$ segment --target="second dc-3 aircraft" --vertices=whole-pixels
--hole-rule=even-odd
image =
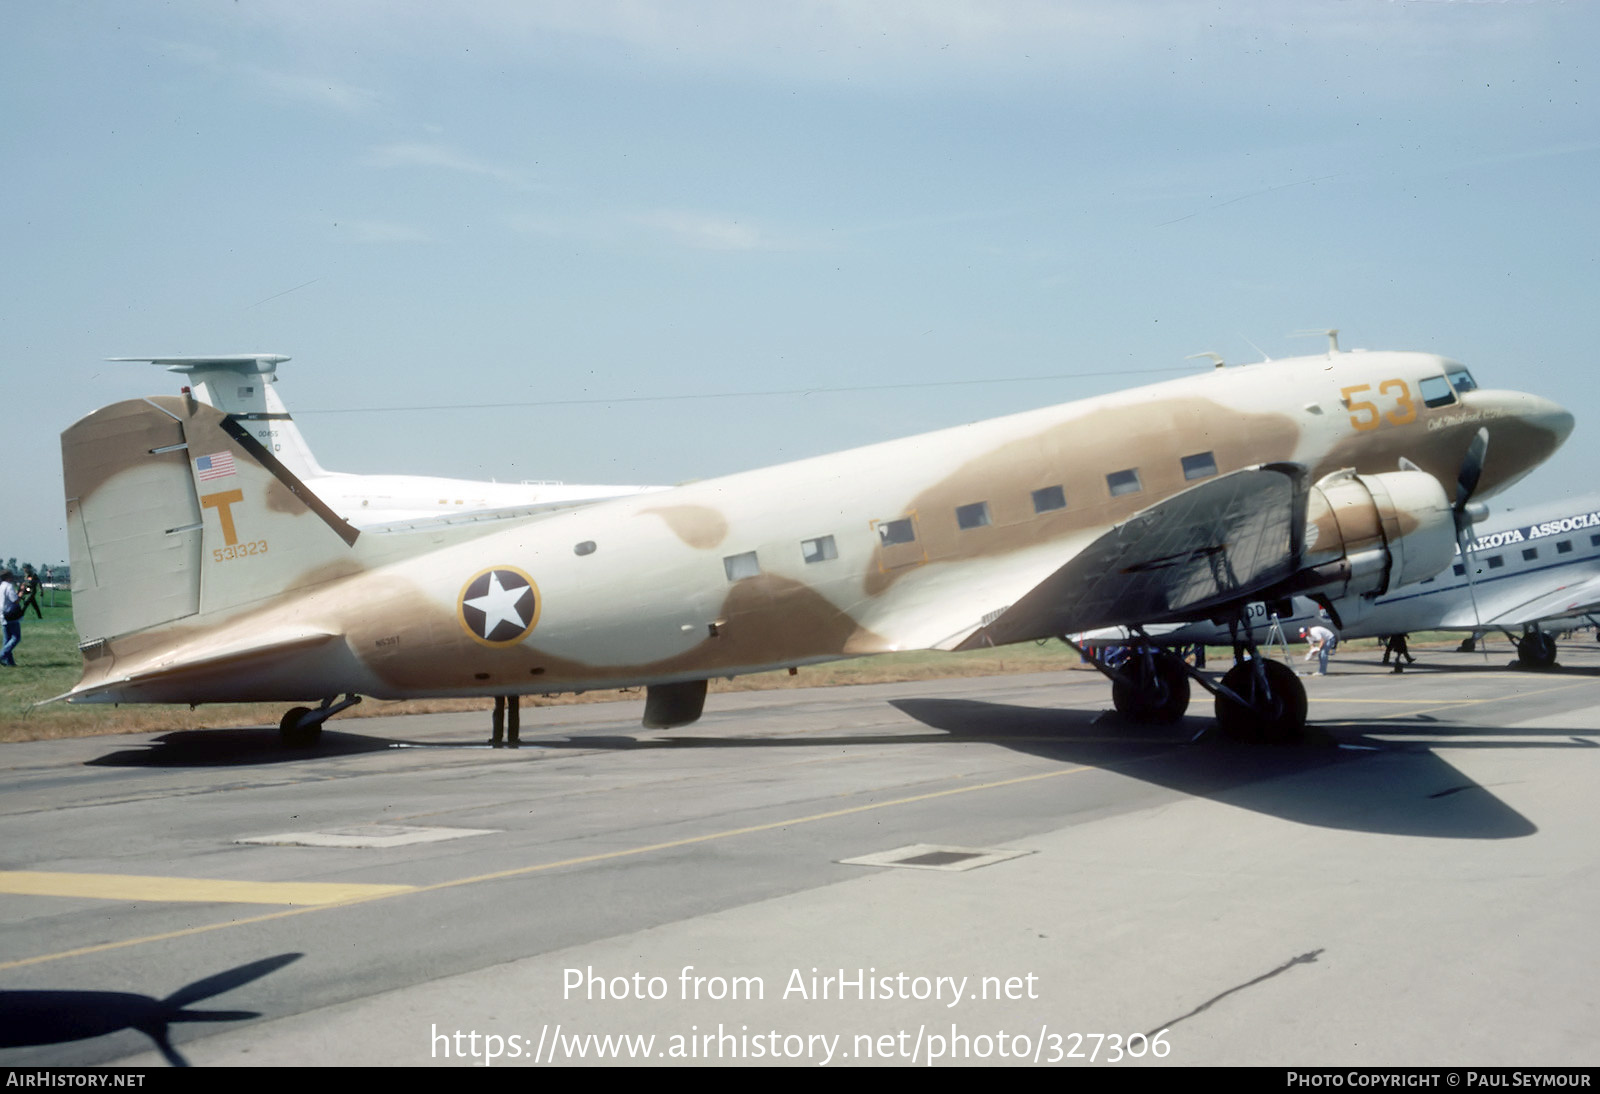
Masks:
[[[328,716],[362,697],[510,696],[643,685],[646,727],[682,726],[700,717],[709,679],[900,649],[967,650],[1126,624],[1234,617],[1246,652],[1255,650],[1245,613],[1249,602],[1296,594],[1377,595],[1449,567],[1468,504],[1518,481],[1565,441],[1573,420],[1561,406],[1533,394],[1479,389],[1464,366],[1434,354],[1338,351],[1227,369],[641,495],[493,521],[362,531],[341,518],[238,422],[189,395],[125,401],[89,414],[62,434],[67,510],[83,677],[66,699],[99,702],[311,701],[286,713],[280,729],[288,743],[310,743]],[[1163,657],[1133,659],[1119,689],[1148,711],[1187,706],[1191,678],[1213,692],[1223,729],[1248,736],[1292,736],[1304,726],[1307,698],[1298,677],[1273,660],[1246,655],[1217,681]]]
[[[1556,630],[1600,623],[1600,494],[1561,503],[1551,503],[1504,514],[1498,521],[1476,525],[1449,570],[1374,597],[1358,596],[1325,600],[1323,606],[1306,596],[1271,604],[1256,602],[1246,610],[1251,623],[1287,640],[1316,623],[1332,622],[1342,639],[1433,631],[1467,631],[1465,649],[1469,650],[1477,635],[1497,630],[1515,645],[1522,668],[1545,669],[1556,665]],[[1229,643],[1232,639],[1225,625],[1210,621],[1146,628],[1142,637],[1126,627],[1109,628],[1078,637],[1079,644],[1091,646],[1126,645],[1147,641],[1163,647]]]

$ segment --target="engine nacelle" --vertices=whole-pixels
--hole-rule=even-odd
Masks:
[[[1430,474],[1413,470],[1361,476],[1347,469],[1324,477],[1310,490],[1302,571],[1290,580],[1291,592],[1321,592],[1332,598],[1355,596],[1375,597],[1393,589],[1434,576],[1452,563],[1455,552],[1455,520],[1443,486]]]

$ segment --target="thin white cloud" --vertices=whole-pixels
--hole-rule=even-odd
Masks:
[[[167,57],[228,80],[236,81],[263,97],[296,103],[347,115],[361,114],[375,106],[379,98],[375,92],[326,75],[281,70],[230,58],[212,48],[184,42],[169,42],[162,45],[161,50]]]
[[[377,244],[410,244],[434,242],[434,237],[422,230],[410,225],[390,221],[356,219],[339,222],[340,229],[348,231],[357,242]]]
[[[1498,41],[1518,45],[1547,33],[1540,5],[1523,3],[1474,4],[1472,18],[1442,17],[1441,10],[1459,5],[1430,3],[1349,3],[1338,0],[1232,0],[1225,4],[1200,4],[1190,0],[872,0],[787,0],[779,4],[744,0],[479,0],[467,5],[440,5],[434,0],[353,0],[338,4],[308,5],[298,0],[257,0],[251,16],[322,50],[332,41],[357,40],[381,51],[443,50],[446,43],[471,44],[474,62],[487,49],[573,61],[627,59],[704,72],[735,72],[759,78],[891,83],[997,76],[1095,79],[1166,54],[1179,62],[1207,40],[1233,43],[1242,58],[1311,49],[1359,67],[1362,51],[1376,39],[1414,58],[1448,63],[1459,46]]]
[[[246,73],[248,77],[277,97],[352,115],[364,113],[377,103],[376,93],[327,77],[274,71],[265,69],[253,69]]]
[[[577,239],[610,246],[627,246],[644,242],[692,250],[732,252],[774,251],[812,251],[833,249],[839,244],[835,238],[818,239],[788,230],[776,231],[745,216],[734,216],[679,209],[660,209],[641,212],[578,215],[516,214],[507,219],[508,227],[522,234],[548,238]]]
[[[369,151],[365,161],[368,165],[383,168],[400,168],[415,167],[439,169],[489,178],[509,185],[524,187],[527,183],[521,174],[516,171],[466,154],[442,144],[415,142],[398,142],[373,147]]]
[[[638,224],[680,246],[698,250],[737,251],[772,249],[772,245],[753,224],[746,221],[679,210],[659,210],[634,217]]]

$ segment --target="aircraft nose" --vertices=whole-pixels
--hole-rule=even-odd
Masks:
[[[1468,421],[1481,422],[1489,431],[1488,456],[1478,493],[1488,495],[1520,479],[1546,460],[1564,443],[1574,427],[1574,417],[1564,406],[1543,397],[1521,392],[1477,390],[1463,394],[1461,401],[1465,408],[1475,412]]]
[[[1554,447],[1559,447],[1571,433],[1575,423],[1574,417],[1567,409],[1553,401],[1535,396],[1528,396],[1529,401],[1533,404],[1523,415],[1524,419],[1536,427],[1547,431],[1554,436]]]
[[[1566,408],[1548,398],[1521,392],[1480,390],[1464,394],[1462,401],[1467,407],[1480,413],[1482,421],[1494,432],[1495,422],[1509,419],[1539,434],[1548,446],[1543,455],[1549,455],[1565,441],[1574,427],[1574,417]]]

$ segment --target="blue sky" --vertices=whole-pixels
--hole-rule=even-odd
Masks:
[[[1346,346],[1439,351],[1467,362],[1488,386],[1520,387],[1562,400],[1580,422],[1565,451],[1512,496],[1526,502],[1587,491],[1600,385],[1593,365],[1600,254],[1600,6],[1579,3],[1263,2],[643,2],[50,2],[0,12],[0,360],[9,456],[1,553],[41,561],[65,556],[57,434],[86,411],[123,398],[176,390],[177,379],[148,365],[104,363],[106,356],[258,352],[290,354],[278,388],[329,469],[600,482],[676,483],[1180,375],[1207,349],[1238,362],[1319,349],[1290,331],[1339,326]]]

